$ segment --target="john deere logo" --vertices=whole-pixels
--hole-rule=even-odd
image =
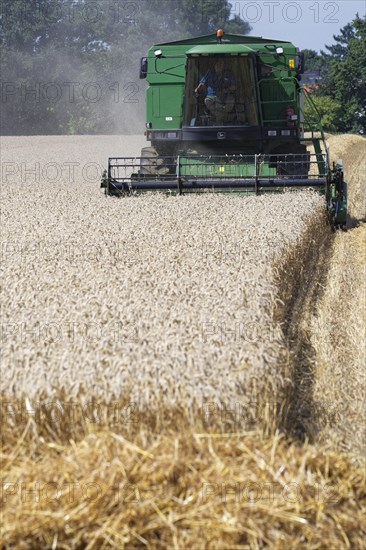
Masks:
[[[224,132],[218,132],[217,134],[217,138],[220,140],[226,139],[226,133]]]

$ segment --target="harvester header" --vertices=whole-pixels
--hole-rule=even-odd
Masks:
[[[301,85],[301,76],[304,71],[304,55],[291,42],[252,36],[227,34],[221,28],[214,34],[153,45],[140,63],[140,78],[147,80],[146,101],[146,137],[150,145],[142,150],[140,157],[109,159],[108,173],[104,176],[103,184],[109,194],[128,194],[139,191],[164,190],[180,193],[206,190],[232,192],[279,192],[286,188],[313,188],[325,194],[332,224],[344,224],[346,215],[346,190],[340,168],[330,168],[324,136],[315,107],[309,95]],[[313,114],[309,120],[305,119],[305,101]]]

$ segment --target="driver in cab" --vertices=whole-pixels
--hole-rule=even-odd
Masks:
[[[225,115],[233,111],[235,104],[235,98],[234,94],[236,90],[236,81],[231,71],[225,68],[225,62],[224,58],[219,58],[212,69],[203,77],[195,90],[195,93],[199,94],[207,87],[207,96],[205,99],[205,104],[208,111],[216,117],[216,122],[219,124],[224,122]]]

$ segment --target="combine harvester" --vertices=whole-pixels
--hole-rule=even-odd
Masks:
[[[226,34],[220,29],[215,34],[153,46],[141,61],[140,77],[149,83],[146,94],[147,119],[145,135],[152,146],[143,148],[140,157],[110,158],[108,168],[103,177],[102,184],[108,195],[127,195],[145,191],[162,190],[179,193],[208,191],[254,193],[281,192],[287,188],[314,189],[325,195],[329,219],[332,227],[345,227],[347,212],[347,186],[343,179],[342,162],[330,167],[327,147],[317,111],[308,93],[300,84],[304,66],[304,55],[290,42],[250,36]],[[305,121],[305,101],[312,115]]]

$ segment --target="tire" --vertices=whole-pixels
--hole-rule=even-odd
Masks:
[[[284,149],[278,148],[270,153],[270,165],[273,167],[277,167],[278,175],[288,177],[297,177],[301,179],[307,179],[310,168],[310,155],[305,146],[300,144],[290,148]]]
[[[160,157],[158,153],[154,147],[146,147],[141,150],[140,171],[141,175],[165,175],[169,173],[169,168],[164,165],[164,159]]]

